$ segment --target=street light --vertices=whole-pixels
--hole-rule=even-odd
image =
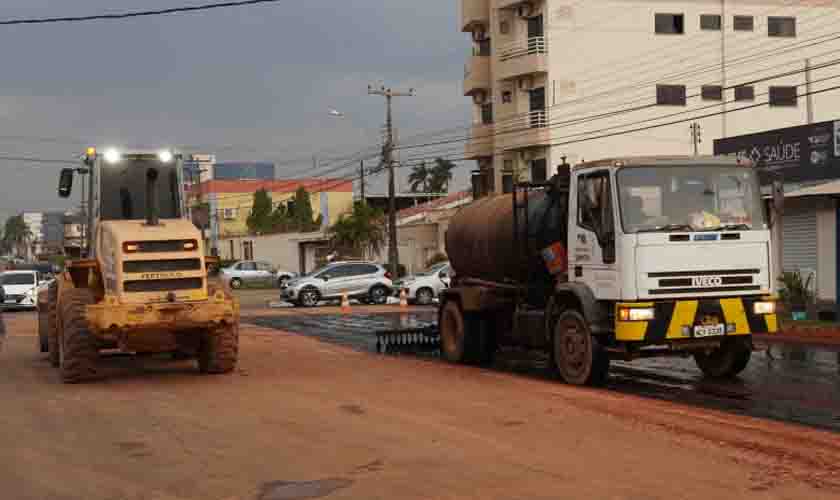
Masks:
[[[365,183],[364,160],[360,160],[360,196],[363,203],[365,200]],[[347,118],[347,116],[342,112],[331,107],[328,111],[329,115],[336,118]],[[355,127],[359,130],[363,145],[367,140],[364,128],[355,123],[354,122]]]

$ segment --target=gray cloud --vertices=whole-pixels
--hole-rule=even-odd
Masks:
[[[281,161],[329,150],[325,156],[349,154],[377,139],[384,117],[384,101],[365,94],[367,84],[381,80],[392,86],[417,87],[418,97],[395,100],[395,118],[402,137],[421,131],[467,124],[469,115],[469,101],[461,96],[462,67],[470,43],[458,29],[459,4],[446,0],[352,0],[309,0],[269,6],[125,21],[0,28],[0,43],[4,48],[4,71],[0,93],[0,152],[69,159],[83,151],[83,144],[169,145],[203,145],[207,151],[235,146],[218,153],[222,159],[269,159]],[[0,162],[3,181],[0,215],[25,209],[63,208],[55,194],[56,168]],[[181,3],[177,0],[80,0],[72,3],[43,0],[4,0],[0,18],[33,17],[166,7]],[[311,161],[284,167],[289,174],[304,172]],[[345,112],[348,119],[337,120],[326,114],[330,106]],[[458,174],[457,185],[466,185],[466,167]],[[57,137],[59,142],[39,141],[34,138]]]

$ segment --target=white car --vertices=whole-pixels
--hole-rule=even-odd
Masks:
[[[3,288],[4,294],[4,302],[2,306],[7,309],[33,309],[37,308],[37,298],[39,283],[38,271],[19,270],[14,271],[4,271],[0,277],[0,284]]]
[[[407,276],[395,284],[395,289],[398,296],[401,290],[405,290],[408,301],[422,305],[429,305],[437,298],[442,291],[450,286],[451,278],[451,270],[449,262],[445,262],[433,266],[424,272],[419,273],[413,276]]]

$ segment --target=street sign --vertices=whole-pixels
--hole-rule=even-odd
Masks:
[[[769,184],[775,180],[787,183],[795,183],[835,179],[840,178],[840,121],[829,121],[715,140],[714,145],[714,154],[719,155],[733,154],[753,161],[759,169],[759,174],[762,184]]]

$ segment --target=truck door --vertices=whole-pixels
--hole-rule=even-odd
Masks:
[[[615,219],[613,197],[612,181],[608,170],[581,173],[577,174],[574,204],[576,211],[575,224],[569,223],[570,249],[569,253],[570,281],[586,284],[599,300],[618,300],[620,289],[616,261]]]

